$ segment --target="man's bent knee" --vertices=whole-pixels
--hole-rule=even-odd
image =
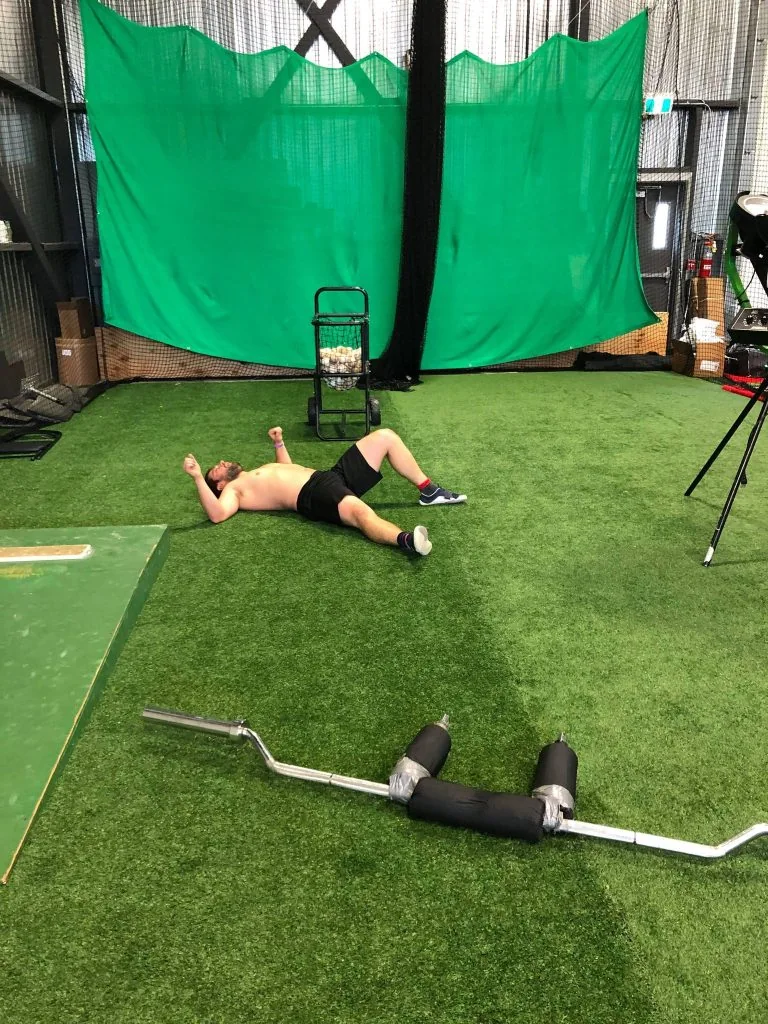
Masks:
[[[349,526],[360,528],[363,521],[371,515],[376,515],[370,507],[359,498],[352,496],[347,496],[339,503],[338,508],[339,515],[343,524]]]

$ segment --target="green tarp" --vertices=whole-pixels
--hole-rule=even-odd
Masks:
[[[498,67],[465,53],[452,60],[448,70],[443,194],[437,264],[423,363],[426,369],[474,367],[551,353],[602,341],[656,321],[645,301],[640,277],[635,225],[635,200],[647,15],[643,13],[603,40],[585,43],[563,36],[552,37],[525,61]]]
[[[322,69],[283,47],[250,56],[229,51],[189,27],[155,28],[137,25],[92,0],[83,0],[81,7],[85,39],[87,107],[97,162],[98,213],[106,320],[116,326],[199,353],[281,366],[306,367],[315,362],[311,321],[314,291],[320,286],[350,283],[366,286],[375,312],[371,327],[373,351],[384,348],[394,311],[398,272],[407,74],[376,54],[347,69]]]
[[[98,170],[98,212],[106,321],[114,325],[194,352],[279,366],[313,366],[312,297],[319,285],[361,284],[371,295],[371,355],[382,352],[392,327],[399,263],[407,74],[376,53],[343,70],[318,67],[282,46],[256,55],[233,53],[188,27],[156,28],[137,25],[93,0],[81,0],[86,49],[86,96]],[[424,357],[425,369],[480,366],[567,349],[609,338],[653,321],[640,282],[634,223],[634,200],[647,16],[642,14],[603,40],[586,44],[557,35],[522,63],[496,67],[464,53],[449,63],[444,186],[436,277]]]

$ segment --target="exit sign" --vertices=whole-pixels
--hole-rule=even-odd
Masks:
[[[673,97],[669,95],[646,96],[645,103],[645,115],[654,115],[667,114],[671,112],[673,107]]]

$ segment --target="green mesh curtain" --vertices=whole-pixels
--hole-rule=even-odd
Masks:
[[[371,354],[382,352],[392,329],[400,253],[407,75],[376,53],[343,70],[318,67],[283,46],[254,56],[231,52],[190,28],[150,28],[129,21],[93,0],[82,0],[88,111],[98,166],[98,209],[106,320],[121,328],[198,353],[280,366],[312,366],[311,296],[320,285],[357,284],[368,289],[371,300]],[[602,41],[585,44],[555,36],[523,63],[495,67],[465,53],[448,65],[444,180],[437,265],[423,364],[433,369],[489,365],[600,341],[653,321],[640,282],[634,224],[634,200],[646,15],[641,15]]]
[[[602,40],[588,43],[555,35],[523,62],[501,66],[488,64],[465,52],[451,61],[448,70],[442,207],[436,271],[423,359],[424,369],[481,367],[597,343],[656,321],[645,300],[641,284],[635,227],[635,198],[647,16],[644,12]]]
[[[252,55],[231,52],[191,28],[148,28],[127,20],[93,0],[81,0],[86,59],[86,96],[98,170],[98,217],[102,257],[105,319],[118,327],[203,354],[288,367],[309,367],[315,362],[311,321],[314,290],[323,285],[358,284],[368,288],[372,307],[371,350],[375,355],[386,346],[396,298],[399,254],[407,74],[376,54],[342,70],[319,67],[283,47]]]

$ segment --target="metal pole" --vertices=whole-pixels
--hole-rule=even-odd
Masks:
[[[718,859],[723,857],[756,838],[768,835],[768,823],[757,823],[733,837],[717,845],[702,844],[666,837],[610,827],[576,820],[563,819],[553,831],[558,834],[576,834],[592,838],[598,838],[707,859]]]
[[[189,715],[171,710],[152,707],[146,707],[141,714],[145,720],[171,725],[193,729],[219,735],[226,735],[234,739],[242,738],[246,724],[245,720],[237,720],[227,721]]]
[[[568,23],[567,34],[582,41],[588,41],[590,28],[590,6],[591,0],[570,0],[568,15],[569,19]]]
[[[4,169],[0,166],[0,219],[9,220],[15,241],[29,242],[31,255],[29,266],[45,299],[53,306],[56,302],[69,298],[64,280],[48,256],[29,218],[24,210]]]
[[[768,387],[768,378],[766,378],[744,408],[696,477],[685,492],[685,496],[690,496],[724,449],[741,424]]]
[[[758,440],[760,432],[764,423],[768,407],[764,400],[757,419],[750,434],[746,448],[716,527],[708,550],[703,563],[704,566],[709,566],[716,550],[721,535],[723,531],[740,486],[746,483],[746,470]],[[761,386],[762,391],[768,384],[768,377]]]
[[[388,785],[375,782],[280,762],[275,759],[257,732],[248,726],[244,720],[227,721],[194,716],[176,711],[147,706],[142,713],[142,717],[150,721],[187,728],[237,739],[242,738],[247,739],[258,751],[268,768],[275,774],[352,790],[386,798],[390,797]]]
[[[721,223],[725,220],[734,196],[739,189],[742,174],[750,163],[754,163],[754,148],[748,152],[745,151],[747,127],[750,105],[753,98],[759,100],[762,87],[762,75],[758,75],[759,81],[755,83],[755,67],[758,42],[765,48],[765,39],[758,39],[758,21],[760,16],[761,0],[751,0],[746,19],[743,71],[740,90],[738,118],[733,130],[729,124],[728,136],[733,140],[731,144],[726,138],[726,152],[733,151],[734,159],[730,176],[726,181],[727,189],[721,189],[719,202],[718,219]],[[738,39],[742,37],[742,19],[740,16],[737,34]],[[747,155],[752,157],[751,161],[744,160]],[[754,85],[759,86],[753,95]],[[763,53],[761,69],[765,59]]]
[[[61,108],[50,113],[48,122],[51,150],[55,171],[55,183],[63,237],[68,241],[79,241],[78,251],[70,258],[71,294],[87,295],[93,306],[93,294],[88,267],[85,230],[77,171],[76,142],[74,138],[69,105],[69,85],[70,77],[61,4],[60,0],[30,0],[41,80],[47,92],[60,102]]]

